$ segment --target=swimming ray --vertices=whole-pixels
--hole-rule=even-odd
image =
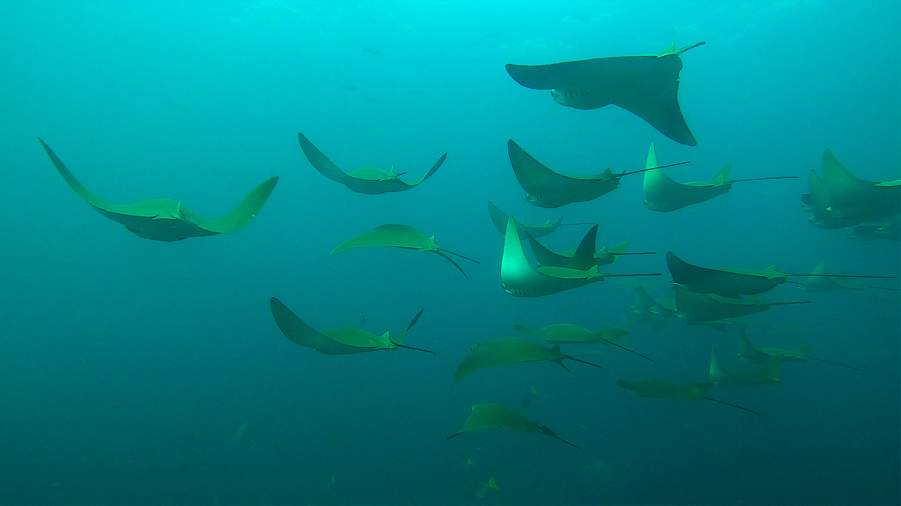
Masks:
[[[273,190],[279,178],[275,177],[266,180],[250,192],[235,209],[225,216],[212,220],[202,218],[182,205],[181,201],[163,198],[146,200],[128,204],[113,204],[98,197],[86,189],[71,173],[59,158],[45,142],[39,138],[40,142],[58,171],[75,193],[104,216],[123,225],[130,231],[140,237],[157,241],[170,242],[178,241],[191,237],[198,237],[237,232],[247,226],[259,211]]]
[[[527,234],[533,237],[542,237],[549,234],[561,226],[586,225],[591,225],[591,223],[563,223],[562,216],[555,224],[548,220],[543,224],[525,224],[514,220],[518,232],[521,238]],[[505,234],[508,215],[501,210],[490,201],[488,202],[489,214],[493,224],[502,235]]]
[[[467,275],[457,263],[447,255],[453,255],[478,264],[478,261],[452,252],[440,247],[435,243],[434,236],[428,237],[410,226],[394,224],[385,224],[377,227],[372,231],[361,234],[341,244],[330,252],[330,257],[350,249],[365,247],[391,247],[435,253],[449,261],[456,268],[468,279]]]
[[[833,277],[828,275],[825,270],[825,260],[819,262],[813,270],[814,276],[808,277],[805,281],[798,283],[798,287],[805,291],[817,291],[858,290],[865,290],[867,287],[862,282],[841,277]]]
[[[483,369],[507,365],[513,365],[527,362],[550,361],[559,365],[568,371],[562,360],[567,359],[600,368],[601,366],[593,363],[581,360],[561,352],[559,344],[549,347],[527,340],[515,337],[503,337],[475,344],[470,348],[470,352],[457,367],[454,376],[454,381],[457,382],[472,373]]]
[[[620,339],[630,333],[616,328],[610,328],[598,331],[590,331],[578,325],[564,323],[548,325],[538,329],[533,329],[520,324],[512,324],[516,330],[551,343],[560,344],[598,344],[611,345],[622,349],[650,361],[654,361],[648,357],[616,343]]]
[[[597,198],[617,188],[622,177],[655,169],[654,167],[614,175],[609,168],[601,174],[567,176],[554,172],[527,153],[512,140],[508,140],[508,153],[515,175],[521,186],[527,192],[526,199],[533,205],[546,208],[555,208],[576,202],[586,202]],[[689,162],[680,162],[665,167],[685,164]]]
[[[577,249],[558,252],[553,252],[541,244],[527,232],[526,235],[534,255],[540,267],[566,267],[585,271],[595,265],[599,267],[614,262],[618,256],[627,255],[640,255],[653,254],[657,252],[640,252],[628,253],[624,251],[628,246],[629,242],[624,242],[611,247],[604,246],[599,250],[595,249],[596,237],[598,226],[596,223],[586,234]]]
[[[282,333],[291,341],[301,346],[314,349],[325,354],[351,354],[390,349],[403,348],[435,354],[431,351],[412,347],[403,344],[406,334],[421,316],[422,310],[414,317],[403,332],[393,338],[388,331],[379,336],[364,330],[355,328],[340,328],[317,331],[304,322],[276,298],[272,297],[270,301],[270,307],[273,317]]]
[[[672,43],[661,54],[600,58],[533,66],[507,64],[506,69],[509,75],[522,86],[532,89],[550,90],[554,100],[561,105],[584,110],[594,109],[613,104],[633,113],[676,142],[693,146],[697,144],[682,115],[677,95],[682,62],[679,56],[683,52],[706,43],[700,42],[677,50]]]
[[[901,179],[882,182],[870,181],[859,179],[840,163],[830,150],[826,149],[823,154],[822,161],[823,177],[821,178],[812,170],[808,179],[809,193],[801,196],[803,206],[813,214],[808,220],[817,227],[830,229],[846,227],[887,218],[899,213],[901,206]]]
[[[439,159],[424,176],[407,183],[398,178],[406,173],[396,173],[393,167],[388,170],[376,167],[365,167],[352,170],[346,173],[334,164],[300,132],[298,138],[302,149],[308,160],[318,172],[330,179],[344,185],[354,192],[368,194],[380,194],[388,192],[396,192],[408,190],[420,184],[433,175],[443,163],[448,153],[443,154]]]
[[[630,307],[631,311],[640,314],[648,313],[668,317],[674,316],[674,307],[668,307],[663,302],[659,302],[655,300],[649,295],[644,287],[637,285],[634,289],[638,295],[637,302]]]
[[[699,293],[711,293],[730,298],[738,298],[742,295],[752,295],[766,292],[785,282],[788,277],[806,276],[811,277],[874,279],[898,279],[894,276],[856,275],[832,275],[814,272],[810,273],[785,273],[778,271],[774,265],[762,270],[756,270],[739,268],[717,269],[706,268],[690,264],[682,260],[671,252],[667,252],[666,259],[673,281],[688,290]]]
[[[786,360],[803,360],[807,359],[836,365],[863,372],[867,372],[862,369],[852,366],[823,359],[808,356],[813,346],[807,345],[794,349],[786,349],[767,347],[756,347],[748,339],[743,325],[741,325],[739,335],[739,351],[738,356],[746,361],[757,364],[765,363],[773,357],[779,356]]]
[[[804,304],[812,301],[770,302],[759,295],[748,299],[741,299],[725,297],[712,293],[699,293],[693,292],[679,285],[674,285],[676,309],[676,315],[688,323],[701,323],[741,317],[767,310],[772,306],[781,305]]]
[[[531,236],[527,236],[534,255],[538,263],[539,267],[561,267],[579,270],[587,270],[597,265],[594,258],[596,238],[598,227],[596,223],[586,234],[576,249],[570,256],[566,256],[554,253],[546,248]]]
[[[882,239],[888,240],[901,241],[901,213],[888,218],[889,219],[865,223],[857,226],[852,230],[852,236],[859,240],[868,241]]]
[[[780,381],[779,374],[783,357],[781,356],[770,356],[759,370],[736,370],[730,371],[725,369],[718,358],[715,351],[712,351],[710,364],[709,375],[709,380],[721,386],[736,387],[747,386],[766,383],[776,383]]]
[[[761,413],[740,406],[706,396],[705,392],[715,384],[711,382],[699,382],[682,385],[668,382],[659,379],[632,381],[621,380],[616,381],[616,386],[623,388],[634,395],[641,397],[683,400],[699,400],[703,399],[730,406],[759,415]]]
[[[674,312],[670,309],[663,306],[653,299],[641,285],[633,287],[637,294],[636,302],[630,308],[630,312],[623,317],[630,323],[636,325],[648,326],[654,329],[658,330],[662,328],[667,324],[666,317],[675,317]]]
[[[548,295],[575,288],[599,281],[603,281],[604,277],[617,276],[646,276],[659,275],[659,273],[641,274],[601,274],[599,268],[595,265],[586,270],[575,269],[566,267],[542,267],[534,268],[525,256],[512,215],[508,220],[501,266],[501,274],[502,286],[505,291],[513,296],[528,297],[535,297]]]
[[[644,172],[643,187],[645,195],[644,206],[650,210],[664,212],[673,211],[691,205],[700,203],[728,192],[735,182],[783,179],[798,179],[798,176],[781,176],[740,179],[728,179],[731,164],[721,169],[712,179],[685,183],[679,183],[671,179],[660,169],[653,169],[658,166],[655,148],[652,142],[647,159],[646,166],[652,169]]]
[[[537,433],[553,437],[567,444],[576,448],[580,447],[561,438],[552,430],[546,426],[542,426],[533,421],[501,404],[491,403],[471,405],[471,413],[459,431],[447,437],[448,440],[463,433],[483,429],[502,429],[523,432]]]
[[[475,484],[475,488],[473,491],[473,497],[476,499],[484,499],[488,493],[489,490],[498,490],[495,476],[491,476],[487,482],[479,482]]]

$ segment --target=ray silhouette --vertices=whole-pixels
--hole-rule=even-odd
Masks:
[[[822,161],[823,178],[819,177],[814,170],[808,177],[809,193],[801,196],[803,206],[813,214],[808,220],[817,227],[830,229],[847,227],[888,218],[898,214],[901,209],[901,179],[882,182],[876,182],[859,179],[840,163],[830,150],[826,149],[823,154]]]
[[[644,287],[640,286],[632,287],[637,295],[636,302],[630,308],[630,312],[640,317],[652,317],[658,320],[669,317],[674,317],[675,307],[669,307],[664,303],[656,301],[649,295]]]
[[[767,362],[774,357],[781,357],[785,361],[803,360],[807,359],[831,364],[863,372],[866,372],[862,369],[849,365],[809,356],[810,351],[812,347],[807,345],[794,349],[785,349],[769,347],[758,347],[753,345],[747,337],[744,326],[745,325],[741,325],[739,335],[739,351],[738,356],[747,361],[756,364],[762,364]]]
[[[591,331],[577,325],[564,323],[548,325],[536,330],[520,324],[513,324],[514,329],[554,344],[597,344],[610,345],[624,350],[650,361],[654,361],[648,357],[616,343],[620,339],[630,333],[616,328],[610,328],[597,331]]]
[[[762,270],[745,269],[741,268],[713,269],[692,265],[679,258],[671,252],[667,252],[666,259],[673,282],[688,290],[699,293],[711,293],[730,298],[738,298],[742,295],[753,295],[766,292],[787,281],[789,277],[805,276],[809,277],[825,277],[831,279],[853,278],[864,279],[898,279],[894,276],[858,275],[831,275],[817,272],[807,273],[785,273],[778,271],[774,265]]]
[[[781,356],[773,356],[769,357],[759,370],[727,370],[722,364],[713,350],[710,363],[709,376],[710,381],[722,386],[735,387],[747,386],[766,383],[770,384],[780,382],[779,374],[783,357]]]
[[[501,404],[491,403],[471,405],[471,413],[459,431],[447,437],[448,440],[466,432],[484,429],[502,429],[514,431],[537,433],[553,437],[575,448],[580,447],[561,438],[548,427],[540,425],[533,421]]]
[[[527,193],[526,200],[537,207],[555,208],[576,202],[586,202],[597,198],[617,188],[622,177],[655,169],[660,167],[652,167],[614,175],[609,168],[600,174],[566,176],[553,171],[528,154],[512,140],[508,140],[508,153],[515,175],[521,186]],[[686,161],[666,166],[667,167],[686,164]]]
[[[173,242],[192,237],[208,236],[236,232],[247,226],[260,210],[273,190],[279,178],[275,177],[268,179],[252,190],[236,208],[228,214],[218,219],[206,220],[182,205],[181,201],[163,198],[146,200],[128,204],[113,204],[98,197],[86,189],[71,173],[59,158],[43,140],[39,138],[40,142],[61,176],[77,195],[103,215],[110,219],[123,225],[130,231],[140,237],[156,241]]]
[[[399,178],[406,173],[396,173],[393,166],[388,170],[376,167],[362,167],[346,173],[339,168],[333,163],[301,133],[298,133],[299,142],[304,153],[308,160],[315,169],[327,178],[342,184],[354,192],[368,194],[380,194],[388,192],[396,192],[408,190],[420,184],[433,175],[443,163],[448,153],[443,154],[425,175],[408,183]]]
[[[603,281],[604,277],[621,276],[648,276],[659,275],[659,273],[641,274],[601,274],[596,264],[585,270],[563,267],[542,267],[534,268],[525,256],[513,217],[508,218],[507,228],[504,240],[504,247],[501,265],[501,278],[503,290],[512,295],[523,297],[535,297],[553,294],[562,291],[580,287],[594,282]],[[586,259],[582,265],[588,264]],[[576,254],[574,258],[582,255]],[[583,238],[583,244],[587,242]]]
[[[769,302],[761,296],[756,296],[746,299],[741,299],[725,297],[712,293],[698,293],[690,291],[679,285],[674,285],[676,315],[688,323],[699,323],[733,319],[768,310],[773,306],[782,305],[805,304],[812,301]]]
[[[624,252],[629,245],[628,241],[610,247],[604,246],[600,250],[595,249],[596,236],[598,227],[596,223],[586,234],[576,250],[570,250],[554,252],[545,247],[527,232],[527,237],[532,251],[540,267],[566,267],[585,271],[595,265],[599,267],[615,262],[618,256],[633,255],[643,255],[656,254],[656,252]]]
[[[729,172],[732,165],[725,165],[712,179],[685,183],[680,183],[671,179],[660,169],[647,170],[644,174],[643,185],[645,195],[644,206],[653,211],[668,212],[709,200],[730,190],[733,183],[740,182],[785,179],[799,179],[799,176],[776,176],[741,179],[729,179]],[[659,167],[653,142],[650,147],[646,164],[648,168]]]
[[[640,117],[663,134],[677,142],[693,146],[697,144],[683,117],[678,100],[679,73],[682,67],[681,54],[706,42],[700,42],[677,50],[672,43],[661,54],[601,58],[532,66],[507,64],[506,69],[509,75],[522,86],[532,89],[550,90],[554,100],[562,105],[587,111],[613,104]]]
[[[527,340],[515,337],[503,337],[472,345],[469,353],[458,366],[454,375],[454,381],[457,382],[472,373],[487,368],[518,364],[528,362],[551,361],[568,370],[562,360],[567,359],[600,368],[601,366],[590,362],[584,361],[561,352],[559,344],[549,347]]]
[[[417,314],[402,332],[392,337],[388,330],[380,336],[358,328],[340,328],[317,331],[304,322],[276,298],[272,297],[270,301],[270,309],[278,327],[289,340],[301,346],[314,349],[324,354],[350,354],[402,348],[436,354],[431,351],[405,345],[404,341],[407,333],[418,320],[421,315],[422,311]]]
[[[715,384],[711,382],[701,382],[686,384],[675,384],[658,379],[634,381],[628,381],[620,379],[616,382],[616,386],[623,388],[633,394],[640,397],[682,400],[709,400],[721,404],[734,407],[757,415],[761,413],[740,406],[706,396],[705,392]]]
[[[562,216],[557,222],[553,223],[549,220],[542,224],[525,224],[514,220],[518,232],[521,238],[527,234],[533,237],[542,237],[549,234],[561,226],[588,225],[592,223],[563,223]],[[488,204],[489,214],[494,225],[501,234],[505,234],[508,215],[501,210],[489,200]]]
[[[447,255],[453,255],[478,264],[478,261],[452,252],[440,247],[435,243],[434,236],[428,237],[410,226],[394,224],[379,225],[372,231],[358,235],[339,245],[330,252],[330,257],[350,249],[365,247],[390,247],[435,253],[448,261],[468,279],[467,275],[457,263]]]

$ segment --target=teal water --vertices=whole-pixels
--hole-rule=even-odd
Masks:
[[[808,272],[822,259],[835,271],[899,276],[899,243],[861,240],[811,226],[799,200],[826,147],[861,179],[897,180],[901,158],[900,8],[895,2],[324,2],[2,1],[0,5],[0,150],[4,204],[0,308],[0,502],[7,504],[898,504],[901,472],[898,291],[804,293],[787,284],[766,295],[772,300],[813,302],[775,308],[750,318],[754,343],[790,348],[812,343],[814,356],[856,366],[866,373],[809,360],[783,364],[781,384],[709,390],[708,395],[758,411],[760,416],[711,403],[636,398],[614,385],[619,378],[705,381],[713,348],[731,369],[752,367],[737,358],[737,330],[669,323],[660,330],[635,327],[621,343],[655,359],[651,363],[623,352],[566,346],[566,352],[604,367],[539,363],[484,370],[454,384],[453,371],[474,343],[515,333],[510,324],[574,323],[591,329],[624,325],[635,293],[612,280],[538,299],[512,298],[499,287],[502,239],[487,217],[487,200],[526,222],[598,222],[600,245],[631,241],[630,251],[656,251],[657,255],[620,258],[609,272],[666,272],[666,250],[697,264]],[[583,112],[554,104],[548,92],[524,89],[509,78],[503,66],[658,52],[672,42],[683,47],[704,40],[707,44],[683,54],[679,101],[698,146],[676,144],[630,113],[611,107]],[[617,190],[594,201],[546,210],[527,204],[505,153],[508,138],[561,173],[639,170],[653,141],[661,163],[692,162],[666,172],[679,181],[706,179],[730,162],[734,178],[793,175],[799,180],[738,183],[727,195],[668,214],[645,210],[640,176],[626,176]],[[36,139],[42,137],[88,189],[115,203],[171,196],[206,218],[224,214],[253,186],[275,174],[282,179],[256,219],[240,233],[165,243],[141,239],[91,209],[63,182]],[[404,350],[343,356],[326,356],[290,343],[274,324],[267,302],[274,295],[316,329],[361,325],[371,332],[398,331],[424,309],[406,343],[437,352],[435,356]],[[299,130],[343,169],[377,164],[418,178],[446,151],[448,160],[432,178],[411,191],[373,196],[354,193],[314,171],[296,143]],[[469,281],[438,256],[391,249],[354,250],[329,258],[336,244],[383,223],[411,224],[450,250],[481,261],[462,264]],[[473,403],[503,402],[579,446],[579,450],[538,434],[483,430],[447,440],[463,423]],[[542,240],[553,249],[573,248],[587,227],[564,227]],[[645,280],[656,298],[672,296],[666,275]],[[897,280],[868,283],[898,289]],[[494,475],[498,490],[483,486]]]

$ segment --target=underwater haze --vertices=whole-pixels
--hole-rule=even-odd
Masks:
[[[636,324],[631,310],[639,283],[659,302],[673,297],[665,252],[696,265],[809,273],[823,259],[831,273],[889,276],[901,275],[899,241],[854,239],[847,229],[817,229],[800,201],[827,148],[861,180],[887,181],[901,178],[901,3],[816,0],[722,1],[26,1],[0,1],[0,150],[4,203],[0,309],[0,504],[898,504],[901,499],[901,308],[898,279],[862,279],[869,289],[806,293],[790,280],[764,296],[770,301],[810,303],[776,306],[747,318],[746,334],[755,345],[791,348],[813,345],[809,356],[861,369],[811,360],[783,361],[779,383],[709,389],[706,396],[758,412],[760,416],[717,403],[639,397],[616,385],[618,380],[707,381],[712,350],[729,370],[757,370],[738,357],[738,325],[690,325],[671,317],[656,327]],[[652,55],[706,41],[681,55],[678,101],[697,146],[679,144],[622,107],[581,110],[556,104],[547,90],[529,90],[509,77],[505,64],[536,65],[613,56]],[[542,297],[513,297],[501,287],[500,270],[504,241],[488,217],[489,200],[524,223],[599,223],[598,246],[630,242],[628,251],[656,253],[621,257],[601,272],[661,275],[614,279]],[[591,201],[550,209],[530,205],[513,172],[506,148],[510,139],[551,169],[567,175],[642,170],[652,142],[660,164],[691,163],[663,170],[680,182],[708,179],[729,163],[733,179],[786,176],[799,178],[738,183],[725,195],[671,212],[651,212],[643,204],[642,174],[624,176],[618,189]],[[115,204],[170,197],[205,219],[226,215],[254,187],[274,175],[280,178],[267,202],[243,231],[166,243],[142,238],[93,209],[64,181],[38,140],[39,136],[89,191]],[[484,369],[455,383],[454,370],[476,343],[555,323],[628,330],[618,343],[654,361],[612,347],[563,344],[564,353],[602,366],[537,362]],[[423,309],[403,344],[436,352],[399,349],[344,355],[322,354],[289,341],[272,318],[272,296],[317,330],[356,326],[377,335],[400,332]],[[432,177],[406,192],[359,194],[317,172],[297,143],[299,131],[344,171],[366,166],[393,167],[408,182],[422,177],[445,152],[448,157]],[[446,249],[481,262],[454,258],[469,279],[438,255],[394,248],[360,248],[329,256],[336,245],[385,223],[410,225]],[[480,429],[449,440],[479,403],[503,403],[575,446],[536,432]],[[555,251],[575,248],[589,226],[565,226],[538,241]]]

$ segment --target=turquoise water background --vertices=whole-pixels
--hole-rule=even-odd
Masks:
[[[898,178],[901,159],[901,8],[896,2],[786,1],[765,2],[562,2],[0,1],[0,153],[4,207],[0,307],[0,502],[7,504],[460,504],[827,504],[899,503],[901,441],[898,291],[805,293],[787,284],[766,295],[772,300],[813,302],[754,315],[753,324],[790,331],[749,330],[755,343],[790,348],[812,343],[813,356],[854,365],[866,373],[812,361],[784,363],[781,384],[711,389],[708,395],[761,412],[761,417],[717,404],[638,398],[613,385],[619,378],[705,381],[713,348],[730,368],[750,368],[736,357],[737,331],[671,322],[662,330],[635,328],[621,343],[655,359],[652,364],[623,352],[565,347],[566,352],[604,367],[534,363],[480,371],[455,384],[452,372],[474,343],[514,333],[513,322],[535,327],[566,322],[593,329],[624,325],[635,292],[610,281],[542,298],[513,298],[500,287],[499,267],[503,242],[485,212],[489,200],[524,222],[598,222],[600,245],[631,241],[630,251],[656,251],[658,255],[621,258],[605,271],[665,273],[646,280],[654,297],[669,296],[666,250],[696,264],[808,272],[822,259],[835,271],[899,276],[899,243],[854,241],[845,230],[816,229],[799,203],[826,147],[859,178],[881,181]],[[585,112],[556,105],[547,92],[522,88],[504,72],[505,63],[532,64],[659,52],[672,42],[683,47],[703,40],[708,44],[684,53],[678,99],[698,146],[677,145],[635,116],[612,107]],[[549,210],[527,204],[505,153],[508,138],[560,173],[640,170],[652,141],[660,163],[692,162],[666,172],[679,181],[706,179],[730,162],[734,178],[794,175],[798,180],[738,183],[727,195],[668,214],[645,210],[640,175],[624,177],[619,189],[597,200]],[[88,189],[115,203],[170,196],[211,219],[230,210],[254,185],[276,174],[281,180],[257,218],[239,233],[167,243],[140,239],[84,204],[63,181],[36,140],[40,135]],[[275,326],[267,303],[274,295],[316,329],[358,325],[372,332],[398,331],[421,309],[425,311],[406,341],[438,355],[401,350],[345,356],[325,356],[289,342]],[[373,164],[419,177],[446,151],[448,159],[434,176],[410,192],[359,195],[315,172],[298,147],[299,130],[344,170]],[[412,225],[452,251],[481,260],[462,264],[469,281],[438,256],[391,249],[360,249],[328,257],[335,245],[385,222]],[[502,402],[582,447],[578,450],[538,434],[483,430],[446,441],[480,402]],[[586,227],[564,227],[542,240],[552,249],[574,248]],[[869,283],[897,289],[897,280]],[[484,489],[493,475],[499,489]]]

